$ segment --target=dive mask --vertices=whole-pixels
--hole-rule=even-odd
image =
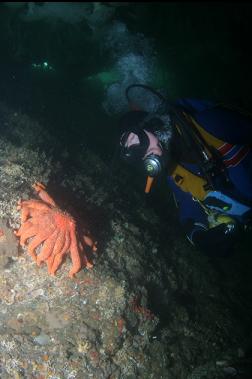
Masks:
[[[146,155],[147,152],[150,145],[150,140],[148,136],[146,131],[140,130],[136,132],[125,132],[122,136],[120,142],[120,155],[123,160],[131,164],[137,165],[140,163],[146,175],[153,177],[157,176],[161,173],[163,165],[163,156],[160,156],[153,153]],[[132,141],[134,141],[134,137],[131,136],[135,135],[135,142],[129,143],[130,137],[132,137]]]
[[[149,139],[144,130],[140,130],[136,131],[128,131],[124,133],[121,137],[120,142],[120,158],[129,163],[133,163],[136,164],[140,161],[142,160],[145,155],[149,145]],[[138,142],[130,145],[128,145],[128,141],[130,136],[132,133],[136,135],[137,139]]]

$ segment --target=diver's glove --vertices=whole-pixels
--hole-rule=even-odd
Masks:
[[[234,246],[238,241],[240,236],[241,229],[239,223],[223,223],[209,229],[198,229],[194,231],[191,241],[192,241],[194,245],[204,251],[207,255],[212,256],[224,257],[232,254]]]

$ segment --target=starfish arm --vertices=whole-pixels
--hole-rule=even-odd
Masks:
[[[21,208],[21,223],[25,222],[28,218],[30,213],[30,211],[28,207],[25,207]]]
[[[50,255],[52,256],[49,256],[46,260],[46,261],[48,272],[49,273],[51,272],[52,264],[53,266],[54,256]]]
[[[53,258],[51,263],[51,260],[48,264],[48,271],[50,275],[55,276],[55,273],[61,264],[63,260],[65,254],[58,254],[54,257]]]
[[[18,209],[22,208],[27,207],[27,208],[36,209],[40,211],[47,211],[51,209],[51,207],[47,204],[46,204],[40,200],[24,200],[19,202]]]
[[[50,273],[51,275],[55,275],[55,273],[59,267],[62,262],[62,261],[64,257],[68,251],[70,247],[70,238],[69,233],[67,230],[65,233],[65,242],[63,247],[60,253],[58,253],[55,257],[53,262],[51,266]]]
[[[27,230],[34,225],[33,224],[29,219],[28,221],[27,221],[21,225],[19,229],[16,232],[15,230],[15,234],[18,238],[19,237]]]
[[[34,237],[30,244],[28,246],[28,251],[29,253],[35,261],[37,260],[37,256],[35,253],[35,249],[43,242],[53,233],[53,229],[49,228],[46,228],[38,233],[38,235]]]
[[[21,207],[21,223],[24,223],[25,222],[34,214],[35,210],[31,208],[28,207],[28,206],[25,206]]]
[[[86,254],[85,255],[84,251],[81,252],[83,252],[82,256],[83,266],[87,268],[88,268],[88,269],[93,267],[93,264],[92,263],[88,261]]]
[[[61,252],[63,247],[65,243],[65,231],[61,230],[59,232],[58,230],[57,238],[54,245],[52,253],[53,256],[55,256]]]
[[[36,220],[37,222],[46,218],[48,219],[50,214],[50,210],[46,210],[42,211],[38,209],[34,208],[27,208],[28,210],[28,217],[33,220]]]
[[[70,250],[72,262],[72,267],[69,273],[69,277],[73,278],[72,277],[81,269],[81,259],[77,243],[75,232],[75,226],[71,226],[70,233],[70,237],[71,241]]]
[[[91,247],[92,251],[95,252],[97,251],[97,246],[96,248],[97,242],[96,240],[94,243],[93,239],[90,239],[92,238],[86,235],[83,235],[83,239],[85,244],[90,247]]]
[[[42,231],[47,231],[52,232],[56,229],[59,229],[51,212],[38,212],[38,214],[35,214],[27,220],[29,221],[34,225],[38,225],[38,226],[42,233]]]
[[[55,206],[56,206],[56,204],[52,198],[45,190],[46,187],[41,183],[38,182],[34,184],[33,187],[39,196],[42,200],[50,205]]]
[[[32,225],[32,226],[25,229],[24,230],[20,237],[20,245],[23,246],[24,246],[27,240],[32,237],[36,235],[39,231],[39,229],[37,225]]]
[[[55,243],[57,239],[58,234],[58,230],[56,228],[55,230],[52,234],[44,243],[40,253],[38,254],[37,259],[37,265],[39,265],[43,262],[47,260],[52,254],[53,249],[55,245]]]
[[[18,230],[15,232],[16,236],[20,236],[30,228],[33,227],[33,226],[38,228],[38,230],[42,229],[43,230],[53,231],[55,228],[50,221],[50,217],[48,220],[48,217],[47,212],[44,216],[43,218],[43,214],[39,213],[39,214],[35,216],[30,218],[26,221],[23,222]],[[41,228],[41,225],[43,222],[44,228]]]

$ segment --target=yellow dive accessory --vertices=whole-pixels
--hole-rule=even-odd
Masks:
[[[236,224],[236,222],[232,217],[222,214],[213,214],[216,213],[211,211],[212,214],[208,215],[209,228],[211,229],[212,228],[217,226],[221,224]]]
[[[228,215],[212,210],[207,207],[199,200],[194,198],[194,200],[199,202],[200,206],[201,205],[208,217],[209,229],[213,228],[221,224],[231,224],[235,225],[236,224],[236,220],[232,217]]]

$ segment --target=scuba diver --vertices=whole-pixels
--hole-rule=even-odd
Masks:
[[[125,161],[134,166],[139,165],[147,177],[145,192],[149,193],[156,178],[161,174],[165,174],[179,212],[179,218],[188,239],[191,243],[211,256],[228,256],[245,231],[251,230],[252,202],[252,152],[251,148],[252,134],[252,120],[250,116],[221,104],[195,99],[181,99],[172,104],[160,93],[145,85],[135,84],[128,87],[126,91],[126,96],[131,108],[120,120],[119,129],[119,141],[120,157]],[[147,93],[155,99],[157,106],[149,106],[140,93]],[[133,98],[134,91],[139,93]]]

